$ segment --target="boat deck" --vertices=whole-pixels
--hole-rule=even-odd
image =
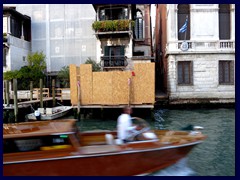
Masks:
[[[3,124],[3,139],[8,138],[17,137],[15,138],[22,137],[41,136],[43,135],[61,133],[69,133],[73,131],[72,127],[76,120],[72,119],[65,119],[67,120],[63,120],[43,121],[27,122],[19,123]]]
[[[79,149],[82,155],[83,154],[91,154],[104,153],[113,152],[117,152],[121,151],[121,148],[119,146],[113,145],[103,145],[99,146],[87,146],[79,148]]]

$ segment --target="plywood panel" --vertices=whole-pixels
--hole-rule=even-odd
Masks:
[[[92,66],[89,64],[84,64],[79,66],[81,67],[76,67],[76,65],[70,65],[70,80],[71,98],[71,102],[74,106],[78,104],[78,92],[77,83],[80,79],[81,95],[81,105],[92,105],[96,104],[101,105],[112,105],[129,104],[129,95],[130,97],[130,104],[154,104],[155,100],[155,63],[135,63],[134,66],[134,70],[135,76],[132,76],[131,71],[123,71],[101,72],[92,72]],[[131,78],[130,93],[129,92],[128,78]]]
[[[138,64],[134,64],[134,70],[135,76],[132,77],[132,91],[131,103],[134,104],[142,104],[149,103],[153,104],[155,100],[155,64],[153,63],[136,63]]]
[[[110,105],[112,104],[112,73],[114,72],[93,72],[93,95],[92,100],[93,100],[92,104]]]
[[[71,63],[69,67],[70,79],[70,90],[71,104],[73,105],[77,105],[78,101],[76,100],[78,99],[77,92],[77,69],[76,65],[72,64]]]
[[[92,65],[90,64],[81,64],[80,67],[80,84],[81,88],[80,95],[80,99],[81,105],[88,105],[92,103]]]
[[[129,102],[129,89],[128,80],[130,76],[131,78],[131,72],[129,71],[116,71],[112,72],[112,94],[113,104],[117,105],[118,104],[128,104]]]

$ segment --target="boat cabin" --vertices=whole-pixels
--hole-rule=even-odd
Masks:
[[[15,125],[13,124],[10,125],[6,124],[3,125],[3,149],[4,153],[11,153],[24,152],[44,150],[59,149],[73,149],[73,144],[70,139],[73,138],[78,138],[76,135],[77,127],[73,124],[75,124],[75,120],[63,120],[60,121],[49,121],[29,122],[19,123]]]

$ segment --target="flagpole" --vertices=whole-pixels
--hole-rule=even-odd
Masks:
[[[184,40],[186,40],[187,30],[187,28],[185,32],[185,36]],[[187,21],[188,19],[188,14],[186,17]]]

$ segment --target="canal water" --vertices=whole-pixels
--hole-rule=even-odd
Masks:
[[[235,109],[231,108],[221,108],[217,109],[183,109],[179,110],[159,109],[154,109],[151,114],[150,110],[140,109],[133,109],[133,117],[135,116],[146,119],[152,129],[164,129],[179,130],[189,125],[197,125],[205,128],[201,131],[209,137],[205,141],[194,148],[187,157],[181,160],[172,166],[149,175],[150,176],[235,176]],[[82,116],[78,123],[80,131],[101,129],[114,130],[116,129],[117,118],[120,114],[121,110],[110,109],[102,110],[90,110],[81,109]],[[76,110],[73,110],[66,118],[72,118],[76,117]],[[24,117],[26,113],[30,113],[31,109],[30,108],[22,113],[22,119],[24,122]],[[10,112],[7,118],[10,119]],[[8,120],[10,123],[12,120]]]
[[[235,109],[226,109],[222,108],[220,109],[207,109],[181,110],[155,109],[152,114],[152,116],[146,117],[146,119],[153,129],[165,129],[178,130],[189,125],[195,125],[202,126],[205,128],[201,131],[209,137],[201,144],[195,147],[188,156],[172,166],[152,174],[149,176],[235,176]],[[116,119],[107,118],[107,119],[82,119],[78,123],[81,129],[82,130],[105,129],[111,130],[116,129]]]

